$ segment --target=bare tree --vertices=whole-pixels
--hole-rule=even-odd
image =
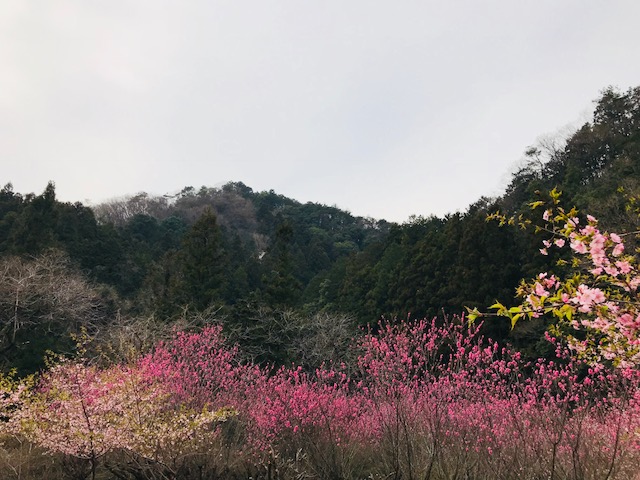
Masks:
[[[293,362],[310,370],[314,370],[326,362],[351,364],[357,353],[353,350],[354,338],[358,333],[354,319],[346,314],[319,312],[311,315],[306,315],[291,310],[277,311],[258,308],[248,322],[243,324],[233,323],[224,323],[225,330],[232,341],[240,345],[243,354],[253,361],[270,363],[274,361],[286,364]]]
[[[58,251],[50,251],[36,257],[27,259],[15,256],[0,258],[0,359],[6,361],[12,350],[23,348],[23,343],[30,341],[25,333],[30,330],[36,331],[40,334],[67,334],[82,327],[92,330],[97,329],[104,314],[102,296],[79,271],[72,267],[66,255]]]
[[[101,223],[111,223],[117,226],[125,226],[129,220],[136,215],[148,215],[160,220],[162,220],[170,216],[170,206],[167,197],[151,196],[145,192],[141,192],[135,195],[122,198],[118,198],[107,201],[92,207],[97,220]]]
[[[181,316],[171,321],[153,316],[147,316],[131,317],[118,315],[106,326],[100,331],[100,335],[89,338],[86,355],[90,360],[102,363],[125,363],[130,362],[150,351],[161,341],[167,341],[175,337],[175,332],[196,329],[215,321],[201,315],[193,315],[186,312]]]

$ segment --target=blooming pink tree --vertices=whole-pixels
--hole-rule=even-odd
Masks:
[[[254,366],[242,365],[238,357],[237,346],[226,346],[221,326],[209,326],[198,332],[177,332],[173,339],[159,343],[152,352],[139,359],[138,366],[147,378],[155,379],[163,384],[174,397],[178,401],[196,408],[207,406],[214,408],[228,407],[238,402],[237,396],[243,388],[244,377],[259,374]]]
[[[557,360],[525,363],[519,353],[478,336],[479,325],[466,326],[462,320],[381,324],[378,334],[365,337],[362,344],[360,389],[368,400],[360,425],[387,472],[391,470],[403,478],[459,478],[464,471],[471,478],[512,478],[514,467],[534,478],[583,478],[595,473],[599,467],[603,472],[632,468],[621,461],[622,453],[639,448],[635,430],[640,424],[638,385],[640,379],[638,371],[620,369],[609,371],[601,367],[588,369],[585,361],[572,358],[570,350],[549,336],[556,347]],[[590,465],[590,458],[599,459]]]
[[[91,475],[94,479],[99,462],[108,454],[118,451],[145,462],[157,465],[162,470],[175,471],[183,458],[200,450],[203,445],[210,446],[216,435],[216,425],[236,413],[231,409],[192,409],[176,401],[166,386],[139,369],[118,365],[103,369],[78,362],[62,361],[55,365],[29,390],[21,386],[3,396],[8,418],[4,432],[23,436],[50,452],[89,462]]]
[[[543,208],[542,225],[536,228],[548,234],[540,250],[542,255],[548,255],[551,249],[570,250],[572,257],[569,261],[561,260],[559,265],[568,267],[569,273],[563,278],[544,271],[531,281],[523,281],[517,291],[522,304],[509,308],[498,302],[493,306],[498,315],[510,317],[513,326],[519,319],[553,315],[560,323],[560,329],[556,328],[554,332],[561,335],[562,327],[570,327],[562,333],[575,353],[593,363],[608,362],[622,368],[640,365],[640,274],[637,257],[627,251],[623,239],[625,235],[601,231],[595,218],[587,214],[586,221],[581,221],[575,209],[567,211],[559,205],[561,193],[552,190],[550,205],[540,201],[531,204],[533,209]],[[490,218],[499,219],[502,223],[515,221],[495,213]],[[471,321],[483,314],[474,309],[469,316]]]

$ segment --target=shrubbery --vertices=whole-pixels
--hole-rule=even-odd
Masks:
[[[630,368],[607,369],[573,357],[556,341],[557,360],[525,363],[518,354],[478,335],[478,326],[468,326],[461,317],[449,320],[384,323],[353,345],[359,351],[356,365],[325,365],[312,374],[294,366],[273,372],[239,361],[236,349],[225,345],[219,327],[208,327],[197,333],[181,333],[130,364],[98,368],[79,361],[60,362],[30,385],[5,380],[2,408],[5,454],[25,442],[57,459],[51,467],[71,478],[503,478],[633,478],[640,460],[640,372]],[[3,476],[25,479],[26,471],[18,476],[13,457],[4,455]]]

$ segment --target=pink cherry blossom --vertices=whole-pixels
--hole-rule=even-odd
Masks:
[[[614,248],[612,252],[612,255],[617,257],[621,255],[624,251],[624,244],[620,243],[617,243]]]
[[[590,288],[582,283],[578,288],[575,297],[576,303],[580,303],[580,311],[585,312],[585,313],[591,311],[592,307],[597,304],[604,302],[606,298],[604,294],[600,289],[596,288]]]
[[[534,291],[535,293],[538,297],[549,296],[549,293],[540,283],[536,282],[534,287]]]
[[[571,249],[577,252],[578,253],[584,254],[588,251],[586,246],[582,241],[575,239],[573,240],[572,240],[570,245]]]
[[[615,264],[616,266],[622,274],[627,274],[631,272],[632,271],[632,267],[628,261],[616,261]]]

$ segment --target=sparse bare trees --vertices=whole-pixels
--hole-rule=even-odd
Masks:
[[[57,251],[50,251],[28,259],[15,256],[0,257],[0,364],[5,362],[13,357],[15,351],[30,348],[29,343],[39,336],[61,337],[85,327],[90,330],[97,328],[104,315],[101,295],[80,272],[73,268],[65,255]]]
[[[274,362],[284,364],[296,363],[311,371],[321,366],[325,362],[350,364],[356,353],[352,348],[354,336],[358,334],[354,318],[344,314],[321,312],[309,315],[291,310],[275,311],[268,309],[257,309],[251,317],[241,324],[230,322],[225,324],[225,329],[231,340],[241,345],[242,351],[254,361],[270,363]]]
[[[92,208],[99,222],[104,223],[111,223],[119,227],[126,225],[128,221],[136,215],[149,215],[159,220],[163,220],[169,216],[169,203],[166,197],[151,196],[144,191],[133,196],[109,200]]]

